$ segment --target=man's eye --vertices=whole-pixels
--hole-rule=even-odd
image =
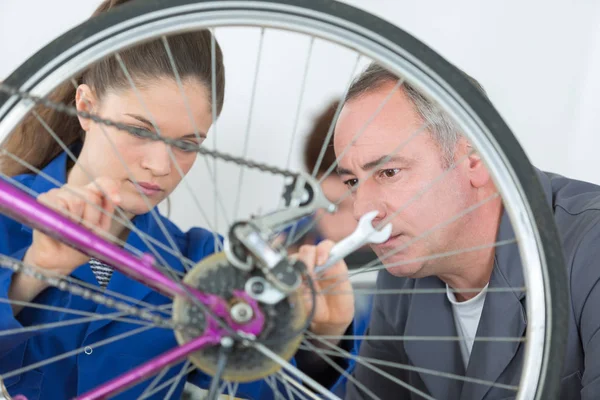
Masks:
[[[350,179],[343,181],[344,184],[349,187],[353,187],[358,183],[358,179],[352,178],[354,179]]]
[[[386,169],[381,171],[380,174],[382,177],[390,178],[395,176],[402,170],[398,168],[394,168],[392,169]]]

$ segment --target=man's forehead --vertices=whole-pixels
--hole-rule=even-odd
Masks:
[[[362,108],[361,104],[353,101],[349,105],[345,105],[340,114],[335,126],[334,133],[334,147],[347,146],[351,144],[355,146],[367,146],[379,142],[391,143],[405,139],[412,135],[419,130],[424,130],[424,123],[418,114],[411,109],[409,110],[398,107],[391,108],[387,107],[383,108],[372,113],[370,109]]]

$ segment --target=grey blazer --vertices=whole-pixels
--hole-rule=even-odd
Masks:
[[[553,174],[539,172],[541,183],[554,212],[555,219],[562,239],[571,294],[571,311],[568,322],[569,335],[561,382],[561,400],[600,400],[600,287],[597,283],[600,279],[600,187]],[[475,341],[466,372],[457,341],[390,341],[364,340],[361,345],[359,356],[403,364],[407,368],[389,367],[379,364],[372,365],[435,399],[477,400],[512,399],[516,394],[514,390],[483,384],[468,382],[428,373],[427,369],[487,381],[502,385],[518,386],[524,352],[524,342]],[[451,306],[445,293],[430,294],[376,295],[368,335],[399,336],[457,336]],[[517,290],[509,292],[487,292],[477,333],[477,337],[523,337],[526,330],[525,292]],[[421,395],[358,363],[354,368],[353,376],[372,393],[368,393],[349,380],[346,390],[346,399],[371,399],[373,394],[382,399],[424,399]],[[496,248],[495,263],[489,288],[525,287],[517,244],[510,244]],[[382,270],[378,276],[377,287],[384,289],[445,289],[445,284],[436,277],[417,279],[398,278]],[[502,219],[498,235],[498,241],[514,238],[514,233],[506,214]]]

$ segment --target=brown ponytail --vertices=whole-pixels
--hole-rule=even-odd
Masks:
[[[39,120],[43,121],[68,147],[82,137],[82,131],[78,119],[42,106],[36,106],[15,129],[5,141],[2,146],[4,150],[39,169],[43,168],[63,150]],[[168,41],[177,71],[182,79],[192,77],[197,79],[210,89],[212,80],[211,61],[211,33],[207,29],[168,36]],[[143,43],[118,53],[137,84],[140,80],[162,77],[174,77],[172,66],[161,39]],[[94,89],[97,97],[101,99],[108,89],[129,88],[129,82],[115,57],[106,57],[75,78],[78,84],[85,83]],[[210,101],[217,107],[217,114],[220,114],[224,102],[225,76],[222,53],[219,45],[215,41],[216,87],[217,98]],[[66,81],[56,88],[48,98],[53,101],[75,107],[76,88],[71,81]],[[3,174],[10,176],[31,172],[27,167],[7,156],[0,155],[0,168]],[[97,16],[130,0],[104,0],[92,15]]]
[[[7,152],[35,167],[41,169],[63,150],[56,141],[47,131],[40,121],[44,121],[61,139],[67,146],[71,145],[79,138],[81,130],[78,119],[42,106],[36,106],[15,129],[5,141],[2,147]],[[64,83],[55,90],[49,98],[52,101],[74,106],[76,90],[72,83]],[[2,173],[8,176],[13,176],[32,171],[30,171],[26,166],[3,154],[0,158],[0,166]]]

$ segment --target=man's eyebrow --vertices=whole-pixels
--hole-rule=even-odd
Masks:
[[[352,175],[352,171],[349,170],[344,168],[337,167],[337,171],[338,175]]]
[[[395,154],[397,155],[385,155],[375,160],[363,164],[362,169],[365,170],[370,170],[376,167],[380,166],[389,162],[399,162],[403,164],[410,164],[410,160],[403,156]]]
[[[379,166],[383,165],[389,162],[399,162],[405,164],[410,164],[411,160],[403,156],[399,155],[385,155],[373,160],[368,162],[362,165],[361,169],[367,171]],[[351,170],[339,167],[338,167],[336,172],[340,175],[352,175],[353,173]]]
[[[152,123],[147,119],[141,115],[135,114],[126,113],[125,115],[129,116],[148,126],[149,127],[153,128],[154,127]],[[197,138],[197,137],[196,133],[190,133],[181,137],[180,139],[184,139]],[[207,136],[205,132],[198,131],[198,136],[202,139],[206,139]]]

